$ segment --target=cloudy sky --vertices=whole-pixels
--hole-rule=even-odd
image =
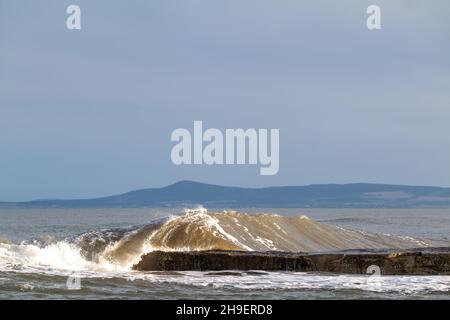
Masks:
[[[450,1],[425,1],[403,0],[378,1],[222,0],[188,0],[114,1],[0,0],[0,200],[25,200],[39,198],[78,198],[113,194],[146,187],[162,186],[184,179],[228,185],[256,186],[362,182],[450,186]],[[175,166],[170,160],[170,133],[177,128],[192,128],[194,120],[202,120],[205,128],[280,128],[280,170],[276,176],[259,176],[259,166]],[[381,7],[382,30],[370,31],[366,28],[366,7],[374,2]],[[66,29],[66,7],[74,3],[81,7],[82,30]]]

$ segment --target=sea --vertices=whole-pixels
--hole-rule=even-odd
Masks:
[[[450,209],[389,209],[245,208],[229,210],[225,209],[186,208],[109,208],[87,209],[47,208],[0,208],[0,299],[199,299],[206,300],[229,299],[450,299],[450,276],[419,276],[355,275],[312,272],[295,272],[237,271],[218,273],[195,271],[134,271],[133,267],[144,253],[154,250],[180,251],[218,249],[228,250],[285,251],[315,252],[348,249],[428,247],[450,247]]]

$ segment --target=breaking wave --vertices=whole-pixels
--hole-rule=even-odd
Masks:
[[[144,225],[89,232],[58,241],[50,237],[33,241],[16,244],[0,239],[0,270],[30,271],[35,270],[98,271],[129,271],[133,265],[137,263],[142,255],[153,250],[177,251],[196,250],[233,250],[266,251],[319,252],[353,249],[403,249],[433,246],[433,243],[408,237],[370,233],[336,227],[319,223],[305,216],[290,217],[271,214],[261,214],[251,215],[232,211],[218,212],[208,212],[204,208],[192,210],[186,210],[185,214],[178,216],[171,216],[153,221]]]

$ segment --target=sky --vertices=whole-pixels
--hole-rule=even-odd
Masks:
[[[90,1],[86,0],[0,0],[0,202],[50,198],[86,198],[120,193],[141,188],[165,186],[180,180],[192,180],[217,184],[256,187],[262,186],[365,182],[419,185],[450,186],[450,4],[447,0],[421,1],[409,0],[371,1],[223,0]],[[193,129],[193,120],[202,120],[204,128],[276,128],[280,130],[279,174],[262,177],[256,165],[173,165],[170,156],[174,144],[169,137],[176,128]],[[380,5],[382,29],[369,31],[366,26],[366,8],[372,4]],[[66,9],[71,3],[81,7],[81,30],[68,30]]]

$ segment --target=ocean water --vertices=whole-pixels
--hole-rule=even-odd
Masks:
[[[325,251],[355,247],[375,248],[384,246],[403,247],[450,246],[450,209],[242,209],[237,212],[215,213],[204,210],[195,210],[185,213],[183,208],[105,209],[13,209],[1,208],[0,213],[0,299],[269,299],[450,299],[450,276],[381,276],[286,272],[248,272],[236,271],[223,275],[207,272],[140,272],[130,269],[143,253],[153,250],[198,250],[219,248],[228,249],[257,250]]]

